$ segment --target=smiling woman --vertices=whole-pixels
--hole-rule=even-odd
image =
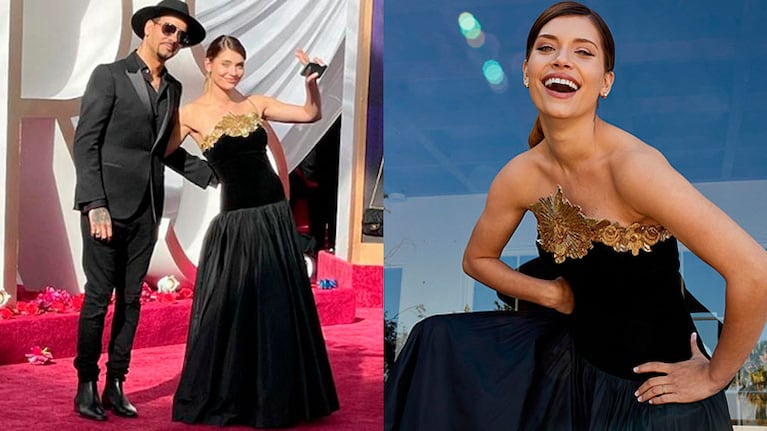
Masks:
[[[387,379],[385,393],[385,429],[390,430],[483,430],[732,429],[724,390],[759,337],[767,311],[767,254],[760,245],[673,169],[658,151],[596,115],[599,98],[608,95],[616,78],[614,68],[615,49],[611,32],[597,12],[573,1],[553,4],[537,18],[528,35],[522,80],[539,115],[529,141],[530,149],[511,159],[496,176],[463,255],[463,268],[470,277],[523,304],[517,312],[489,312],[431,316],[414,327]],[[727,286],[727,313],[718,345],[710,358],[705,352],[688,309],[680,273],[678,241],[724,276]],[[537,219],[538,257],[515,271],[500,258],[504,248],[528,211]]]
[[[530,88],[530,74],[539,79],[532,83],[531,97],[537,106],[547,100],[553,103],[558,99],[568,99],[575,96],[578,91],[587,111],[598,93],[603,98],[607,97],[615,77],[613,70],[615,65],[615,47],[612,34],[603,19],[596,14],[567,14],[564,8],[551,8],[538,17],[527,37],[523,80],[526,88]],[[539,114],[528,141],[530,148],[539,143],[544,137]],[[551,98],[542,99],[539,95],[542,86]],[[557,70],[545,68],[550,62],[558,66]],[[572,12],[578,12],[579,8],[573,5]],[[568,103],[571,110],[579,108]],[[556,110],[556,105],[546,107]],[[552,20],[553,15],[560,19]]]
[[[220,425],[241,424],[257,427],[284,427],[325,416],[338,409],[338,401],[304,259],[287,199],[287,191],[267,159],[267,146],[276,154],[283,154],[279,144],[268,138],[267,121],[313,123],[321,117],[317,72],[304,77],[306,99],[303,105],[288,104],[264,95],[243,95],[236,88],[244,74],[246,50],[236,37],[222,35],[212,41],[206,52],[205,69],[207,73],[206,89],[202,96],[181,108],[178,121],[169,143],[169,153],[189,134],[199,146],[222,186],[221,212],[210,223],[201,252],[184,366],[173,404],[173,419],[177,421]],[[299,62],[306,64],[310,59],[299,49],[295,54]]]

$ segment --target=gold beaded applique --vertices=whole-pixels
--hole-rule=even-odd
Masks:
[[[529,207],[537,218],[538,224],[539,242],[545,251],[553,253],[556,263],[563,263],[567,257],[578,259],[584,257],[593,246],[594,241],[601,242],[620,252],[631,251],[632,255],[637,256],[640,250],[650,252],[652,246],[659,242],[668,239],[672,235],[661,225],[646,225],[634,222],[626,228],[618,223],[586,217],[579,206],[571,204],[564,196],[561,187],[557,185],[557,192],[550,196],[541,198]]]
[[[204,139],[200,148],[204,151],[213,147],[223,134],[234,137],[246,137],[263,125],[259,114],[256,111],[245,114],[238,114],[228,113],[219,121],[213,129]]]

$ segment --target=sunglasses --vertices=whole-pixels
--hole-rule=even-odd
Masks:
[[[178,43],[182,46],[189,46],[190,40],[189,36],[186,31],[181,30],[175,25],[167,22],[163,23],[153,20],[154,23],[161,26],[161,30],[163,34],[168,37],[172,36],[178,32]]]

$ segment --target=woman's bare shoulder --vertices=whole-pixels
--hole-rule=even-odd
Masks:
[[[538,146],[524,151],[516,155],[508,161],[500,171],[498,175],[503,174],[505,179],[514,180],[522,178],[534,171],[539,170],[543,159],[540,148]]]
[[[212,106],[201,98],[198,98],[189,103],[182,106],[179,111],[180,120],[183,125],[197,131],[204,130],[210,119],[214,114]]]
[[[252,94],[247,96],[247,99],[250,104],[255,107],[260,116],[262,117],[264,116],[264,112],[269,105],[270,101],[274,99],[267,96],[260,94]]]
[[[203,95],[193,100],[186,104],[181,107],[181,111],[186,111],[192,113],[197,113],[201,111],[208,110],[212,107],[208,99],[206,99]]]
[[[665,157],[661,151],[632,134],[622,129],[613,126],[614,130],[610,132],[610,137],[612,144],[612,150],[610,154],[610,164],[613,170],[620,172],[623,171],[640,169],[644,170],[649,169],[658,169],[666,166],[670,167]]]
[[[627,202],[635,200],[635,196],[657,192],[657,184],[662,183],[668,185],[682,181],[686,182],[682,176],[674,169],[660,150],[629,133],[620,129],[616,128],[615,137],[615,148],[610,157],[609,167],[611,176],[615,187],[618,192]]]
[[[179,114],[183,125],[184,124],[193,119],[199,114],[200,105],[199,98],[181,106],[179,110]]]
[[[518,207],[526,207],[537,200],[542,194],[544,189],[548,183],[544,174],[545,158],[544,151],[540,145],[521,153],[509,160],[496,176],[491,187],[489,194],[506,200]]]
[[[247,99],[251,101],[252,102],[260,102],[264,100],[270,99],[269,97],[261,94],[251,94],[247,96]]]

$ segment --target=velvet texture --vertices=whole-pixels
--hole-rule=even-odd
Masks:
[[[594,243],[594,247],[583,259],[567,259],[564,263],[556,265],[549,254],[540,249],[541,264],[549,267],[548,271],[563,276],[572,286],[575,297],[576,309],[573,314],[572,333],[580,354],[601,369],[627,379],[644,380],[631,371],[635,366],[648,361],[674,362],[689,359],[691,355],[689,344],[690,334],[696,330],[683,296],[676,239],[672,237],[653,246],[651,252],[641,251],[636,257],[629,252],[617,252],[610,247],[600,243]]]
[[[269,164],[266,154],[267,135],[260,126],[244,136],[231,136],[228,129],[205,153],[222,186],[222,211],[212,221],[204,241],[198,270],[184,367],[173,405],[173,419],[181,422],[220,425],[241,424],[257,427],[284,427],[325,416],[338,409],[339,405],[301,248],[289,205],[284,196],[281,182]],[[226,117],[218,126],[226,125]],[[240,129],[231,133],[242,134]]]
[[[350,323],[354,322],[356,306],[355,291],[349,288],[321,289],[313,285],[312,291],[320,321],[321,326]]]
[[[0,320],[0,365],[26,362],[25,355],[33,345],[47,346],[56,358],[73,356],[75,352],[78,318],[79,314],[74,312],[64,314],[50,313],[34,316],[15,317],[7,320]],[[184,343],[186,339],[191,306],[191,300],[181,300],[173,304],[150,303],[142,305],[138,328],[134,342],[134,348],[140,348],[172,344]],[[110,306],[107,313],[105,327],[110,327],[114,308]],[[102,351],[106,350],[109,332],[105,331],[102,342]]]
[[[287,201],[254,208],[223,212],[212,222],[201,257],[190,326],[186,361],[174,402],[173,418],[183,422],[221,425],[244,424],[256,427],[282,427],[327,415],[339,407],[318,318],[302,256],[296,242]]]
[[[362,307],[383,307],[383,265],[357,265],[350,263],[343,259],[325,251],[319,251],[318,258],[317,279],[335,279],[340,287],[352,287],[356,293],[356,305]]]
[[[385,392],[385,430],[474,430],[493,431],[510,430],[539,431],[625,430],[630,431],[659,430],[731,430],[730,417],[723,391],[701,402],[658,406],[637,402],[633,394],[642,382],[623,378],[602,371],[579,355],[568,330],[568,319],[546,309],[523,312],[486,312],[433,316],[415,326],[386,383]]]
[[[567,316],[533,304],[522,303],[522,311],[472,313],[436,316],[424,320],[414,327],[391,372],[385,386],[385,430],[572,430],[731,430],[730,417],[723,392],[696,403],[655,406],[636,401],[633,393],[649,375],[636,375],[631,368],[647,361],[681,361],[691,357],[689,338],[694,326],[683,299],[676,239],[670,238],[635,256],[597,242],[582,259],[568,259],[557,265],[551,255],[539,247],[540,257],[522,266],[519,271],[538,278],[551,279],[562,276],[571,284],[575,298],[575,311]]]

